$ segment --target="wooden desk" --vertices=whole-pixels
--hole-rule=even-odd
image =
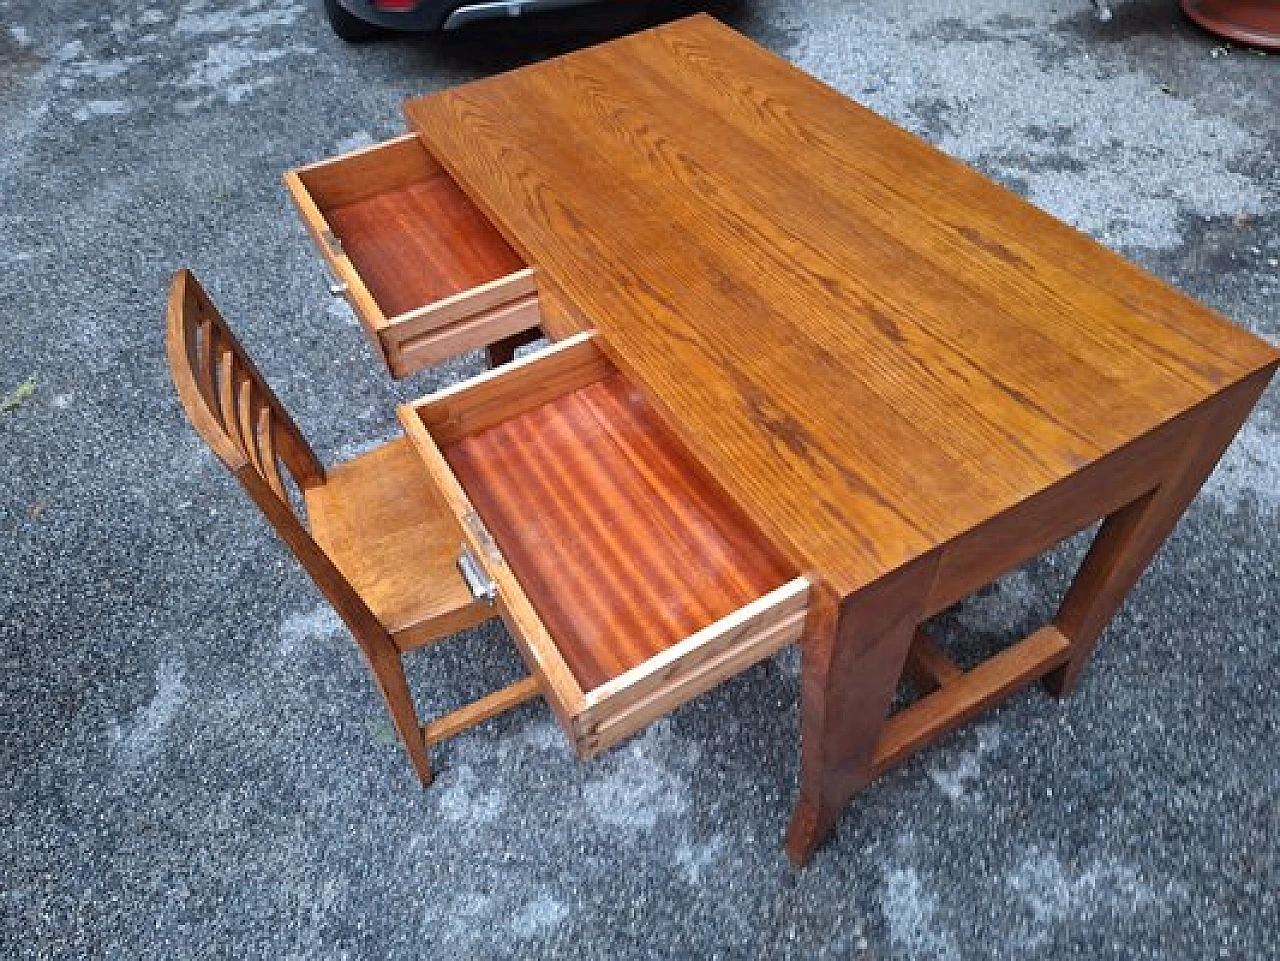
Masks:
[[[1070,692],[1094,643],[1254,405],[1280,359],[1276,350],[1075,231],[703,15],[406,104],[411,127],[515,248],[599,328],[609,357],[644,391],[670,427],[782,551],[818,585],[804,639],[802,789],[787,844],[793,860],[807,859],[851,795],[880,771],[1034,677],[1044,675],[1055,694]],[[938,691],[886,724],[884,720],[919,622],[1100,517],[1107,519],[1053,623],[965,676],[941,667]]]
[[[1034,207],[703,15],[411,102],[405,112],[423,144],[557,299],[560,329],[595,325],[594,355],[562,354],[546,377],[588,366],[609,385],[608,365],[640,392],[657,419],[808,587],[787,603],[804,603],[801,792],[786,846],[795,861],[807,860],[850,796],[880,772],[1014,690],[1041,676],[1056,695],[1069,693],[1098,637],[1256,402],[1280,359],[1278,351]],[[403,420],[465,516],[490,522],[513,567],[493,550],[504,614],[584,754],[596,747],[577,715],[596,702],[558,657],[544,657],[554,593],[531,566],[539,540],[510,530],[523,514],[474,489],[487,483],[483,450],[539,449],[531,413],[513,436],[459,446],[460,423],[487,430],[498,418],[477,415],[497,389],[491,383],[457,411],[447,398],[402,411]],[[922,621],[1100,517],[1106,519],[1055,619],[1023,641],[965,674],[916,629]],[[931,694],[889,720],[886,716],[903,667]],[[621,387],[565,402],[584,423],[628,389]],[[607,469],[580,482],[617,501]],[[511,376],[526,392],[540,381],[525,369]],[[787,576],[764,564],[768,585]]]

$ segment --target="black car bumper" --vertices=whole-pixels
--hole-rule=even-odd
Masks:
[[[597,2],[602,0],[421,0],[412,10],[400,11],[376,9],[370,0],[336,0],[352,16],[387,29],[406,31],[428,31],[457,28],[471,22],[504,18]]]

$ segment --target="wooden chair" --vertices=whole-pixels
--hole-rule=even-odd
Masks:
[[[403,668],[402,655],[494,616],[495,610],[473,598],[455,565],[462,534],[446,503],[430,485],[420,459],[407,439],[399,439],[326,470],[190,271],[180,269],[173,278],[168,304],[167,353],[177,393],[195,429],[261,509],[351,631],[368,661],[397,731],[424,786],[432,780],[428,747],[539,695],[537,680],[527,677],[421,727]],[[296,510],[302,503],[310,529]],[[290,479],[298,491],[291,497]]]

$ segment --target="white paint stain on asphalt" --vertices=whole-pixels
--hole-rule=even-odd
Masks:
[[[92,58],[87,58],[73,62],[70,66],[70,70],[90,82],[101,83],[118,78],[140,63],[145,62],[143,57],[126,57],[116,59],[100,60]]]
[[[891,941],[915,961],[950,961],[960,956],[955,939],[950,932],[942,928],[936,915],[937,911],[936,899],[922,881],[916,868],[908,866],[883,869],[878,896]]]
[[[174,24],[174,32],[178,37],[187,38],[224,34],[243,36],[258,33],[270,27],[290,26],[308,9],[304,3],[270,3],[263,0],[251,0],[237,5],[213,5],[206,3],[193,3],[186,6]]]
[[[518,940],[528,940],[544,935],[568,917],[570,912],[566,906],[543,889],[537,892],[534,898],[517,911],[511,921],[512,932]]]
[[[529,725],[509,741],[524,749],[529,749],[544,752],[565,753],[567,743],[562,732],[556,724],[549,722],[543,722]]]
[[[124,115],[130,112],[130,106],[127,101],[115,100],[89,100],[73,110],[72,116],[79,121],[84,121],[95,117]]]
[[[315,53],[315,48],[302,44],[271,45],[261,34],[293,24],[309,8],[304,4],[275,4],[260,0],[252,0],[232,5],[215,5],[202,0],[185,5],[183,14],[174,25],[175,35],[199,42],[203,38],[225,38],[211,40],[204,51],[204,56],[193,64],[176,86],[198,93],[195,97],[175,102],[176,109],[186,113],[221,103],[237,105],[253,94],[275,84],[278,77],[262,71],[262,67],[295,56]]]
[[[584,799],[593,817],[604,824],[630,830],[652,830],[660,823],[685,814],[689,806],[684,779],[673,769],[674,755],[679,754],[681,764],[696,763],[698,750],[694,744],[679,741],[672,732],[669,719],[663,719],[650,727],[641,735],[603,756],[597,763],[604,770],[584,787]]]
[[[63,90],[97,94],[94,100],[71,107],[71,117],[79,123],[128,112],[128,75],[139,65],[169,71],[175,63],[172,50],[174,43],[183,47],[186,64],[177,78],[163,82],[190,94],[173,101],[173,108],[182,113],[223,104],[240,104],[252,95],[277,83],[276,66],[286,59],[316,52],[312,47],[297,43],[270,43],[269,35],[291,26],[311,8],[305,3],[272,4],[269,0],[247,0],[227,5],[196,0],[185,4],[172,23],[163,11],[152,8],[131,16],[77,22],[71,26],[83,36],[63,43],[51,55],[51,64],[61,72],[56,84]],[[103,24],[118,42],[137,52],[147,50],[161,40],[169,40],[149,53],[124,57],[97,57],[86,45],[102,48],[108,37]],[[142,28],[162,28],[149,33]]]
[[[694,843],[686,839],[679,842],[675,851],[675,860],[683,870],[687,880],[692,885],[697,886],[701,884],[705,875],[714,874],[725,853],[726,841],[722,834],[716,833],[703,843]]]
[[[1030,916],[1020,926],[1018,936],[1024,948],[1033,949],[1050,942],[1054,928],[1070,921],[1093,923],[1106,916],[1123,924],[1125,918],[1150,912],[1160,917],[1168,914],[1185,893],[1179,884],[1166,884],[1163,889],[1144,881],[1134,869],[1116,858],[1098,858],[1073,873],[1056,855],[1032,848],[1007,877],[1007,883],[1024,904]]]
[[[165,661],[160,664],[155,677],[155,693],[151,700],[139,710],[131,722],[110,727],[108,733],[113,752],[124,768],[133,768],[145,764],[157,755],[163,747],[170,722],[181,709],[187,695],[183,666],[177,661]]]
[[[335,153],[346,153],[374,144],[374,138],[368,131],[358,130],[348,136],[338,139],[335,144]]]
[[[186,77],[180,82],[180,86],[191,89],[216,88],[227,84],[233,79],[256,66],[274,62],[283,58],[289,54],[291,48],[261,48],[251,40],[241,39],[214,42],[206,50],[204,57],[194,65]],[[258,77],[257,81],[270,78]]]
[[[501,813],[505,804],[504,797],[500,787],[493,785],[486,787],[469,764],[457,763],[439,777],[439,808],[443,817],[452,823],[479,826],[493,823]]]
[[[978,781],[982,770],[982,762],[999,748],[1001,737],[999,729],[994,727],[984,727],[977,731],[977,745],[973,751],[962,751],[953,765],[947,768],[934,768],[929,771],[929,776],[946,797],[953,802],[959,803],[967,799],[977,799],[981,797],[980,793],[969,794],[971,784]]]
[[[77,39],[65,42],[53,53],[52,60],[58,63],[68,63],[83,55],[84,49],[84,45],[82,41]]]
[[[305,647],[309,643],[318,639],[331,638],[343,629],[342,621],[330,606],[324,605],[304,613],[297,613],[287,616],[279,628],[280,644],[278,650],[281,655],[290,655]]]
[[[345,298],[334,297],[330,299],[326,307],[326,313],[330,320],[345,326],[352,327],[360,326],[358,319]]]

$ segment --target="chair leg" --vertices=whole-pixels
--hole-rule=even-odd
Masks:
[[[425,741],[399,653],[389,651],[370,658],[369,663],[387,705],[392,721],[423,787],[429,786],[433,778]]]

